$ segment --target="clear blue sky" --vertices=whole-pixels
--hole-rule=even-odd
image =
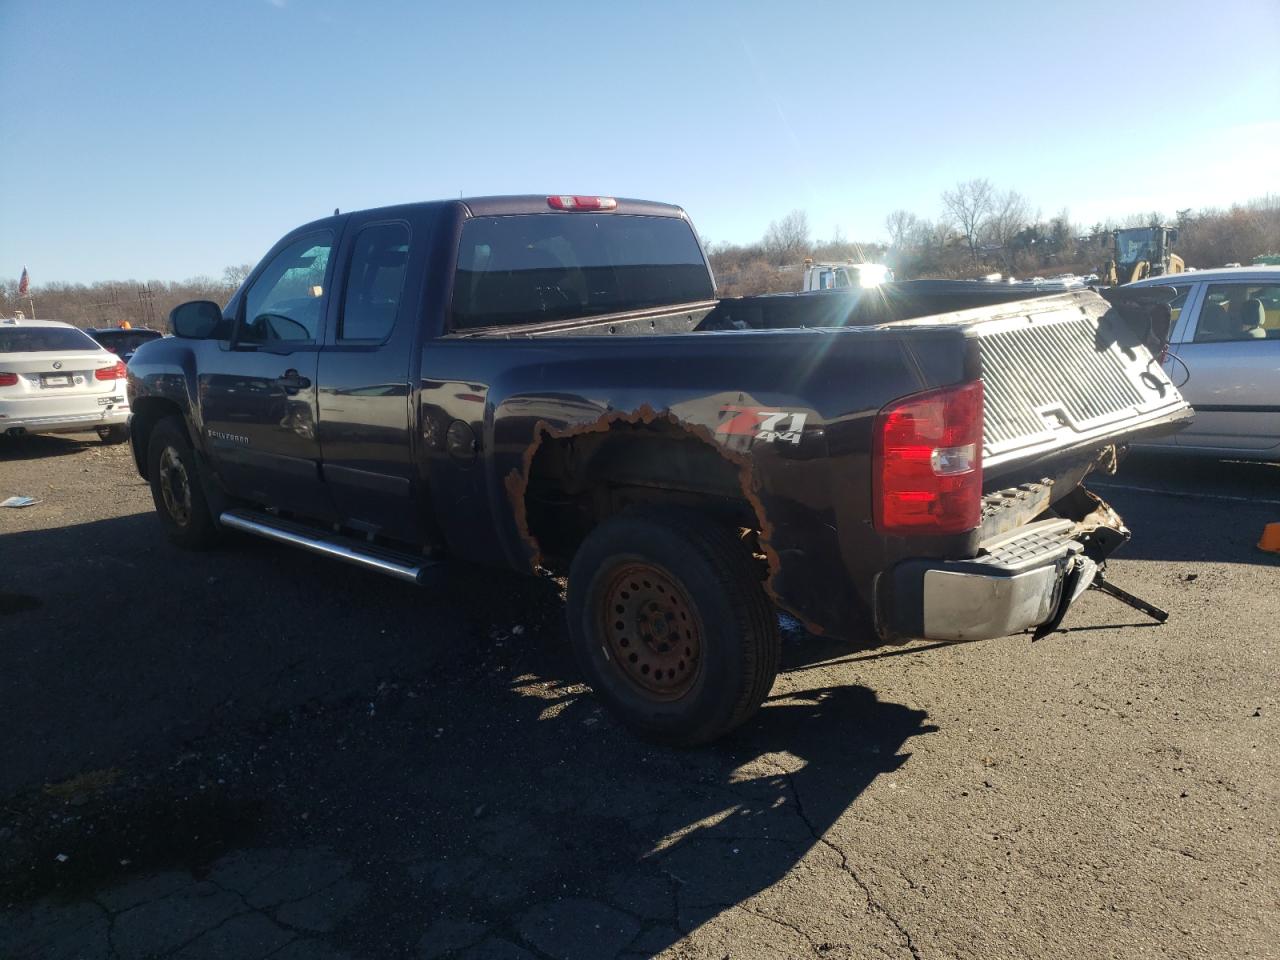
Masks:
[[[742,243],[760,238],[770,220],[804,208],[818,238],[880,239],[885,215],[897,206],[934,218],[942,189],[979,175],[1026,194],[1047,216],[1066,206],[1079,222],[1143,211],[1224,205],[1280,190],[1280,1],[1258,0],[1036,3],[666,3],[342,2],[338,0],[241,0],[107,3],[0,0],[0,118],[6,138],[0,157],[0,278],[29,266],[34,283],[129,278],[174,280],[257,259],[288,228],[326,213],[417,199],[509,192],[594,192],[672,201],[687,207],[705,238]]]

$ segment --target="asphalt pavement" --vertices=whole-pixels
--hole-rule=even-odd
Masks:
[[[460,568],[426,591],[264,542],[235,537],[209,554],[182,553],[165,543],[126,448],[69,438],[32,438],[0,446],[0,495],[29,494],[42,502],[0,517],[0,958],[320,958],[907,958],[1280,957],[1280,761],[1276,750],[1280,643],[1280,557],[1255,548],[1265,522],[1280,521],[1280,466],[1135,456],[1095,488],[1125,516],[1135,536],[1110,565],[1110,580],[1172,612],[1163,626],[1103,594],[1089,592],[1050,638],[849,650],[787,628],[784,670],[760,716],[721,744],[693,751],[662,750],[633,740],[596,705],[569,656],[556,582]]]

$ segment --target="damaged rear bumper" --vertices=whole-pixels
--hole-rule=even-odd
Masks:
[[[1036,628],[1052,629],[1095,578],[1100,560],[1129,535],[1109,508],[1096,501],[1115,522],[1104,525],[1109,534],[1098,536],[1099,525],[1059,517],[1032,523],[980,545],[977,558],[954,561],[912,559],[898,563],[879,577],[876,587],[877,632],[886,640],[919,638],[950,641],[992,639]]]

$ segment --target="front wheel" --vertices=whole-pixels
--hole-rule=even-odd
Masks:
[[[177,417],[169,417],[156,424],[148,439],[147,456],[149,482],[157,514],[171,542],[188,549],[204,549],[216,540],[217,529],[201,487],[195,455],[181,422]]]
[[[679,510],[666,514],[645,511],[618,515],[598,526],[583,543],[571,564],[567,606],[571,636],[579,659],[595,691],[624,724],[646,738],[674,745],[692,745],[713,741],[745,721],[759,708],[778,672],[780,645],[775,612],[764,591],[756,562],[731,528]]]

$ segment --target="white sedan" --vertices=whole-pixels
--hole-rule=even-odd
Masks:
[[[125,364],[76,327],[59,321],[0,319],[0,434],[63,433],[95,430],[105,442],[123,442],[128,439],[128,407]]]

